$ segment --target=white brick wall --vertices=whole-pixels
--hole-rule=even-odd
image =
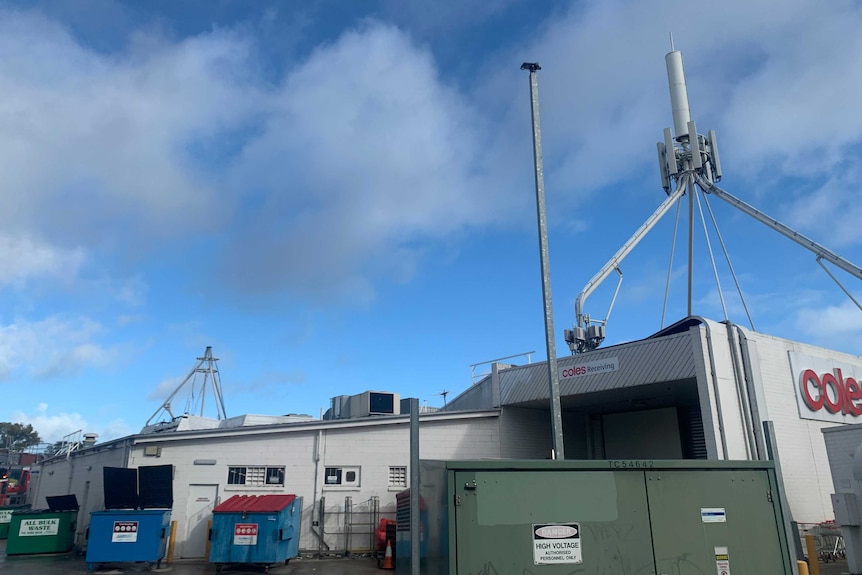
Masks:
[[[503,408],[499,422],[501,457],[508,459],[550,459],[552,446],[550,413],[547,408],[539,409],[507,406]],[[564,450],[567,459],[587,459],[589,452],[588,445],[589,441],[587,415],[580,413],[564,413],[563,420]]]
[[[71,494],[75,494],[81,507],[78,517],[76,536],[76,544],[83,545],[91,511],[104,509],[103,467],[125,467],[125,451],[119,443],[117,448],[107,448],[103,446],[78,452],[74,458],[67,459],[62,457],[45,462],[38,467],[38,478],[33,480],[29,501],[34,509],[47,509],[46,497]]]
[[[849,355],[756,333],[749,333],[748,337],[755,345],[759,360],[763,389],[768,416],[774,423],[786,492],[794,520],[801,522],[817,522],[833,519],[830,496],[832,492],[832,480],[822,428],[836,427],[834,423],[814,421],[800,418],[796,396],[797,391],[787,352],[792,351],[859,364],[862,360]]]
[[[549,457],[552,443],[549,414],[547,410],[507,407],[503,411],[499,424],[500,430],[501,456],[505,458],[518,459],[544,459]]]
[[[146,444],[138,445],[133,449],[129,461],[129,468],[149,465],[173,465],[175,469],[174,478],[174,504],[172,517],[177,523],[176,557],[186,557],[185,539],[188,528],[189,485],[218,485],[219,502],[239,493],[293,493],[299,495],[313,492],[314,463],[312,457],[314,433],[288,433],[275,437],[265,436],[220,437],[217,441],[212,439],[200,439],[178,442],[167,441],[161,444],[161,454],[158,458],[143,455]],[[228,469],[232,466],[285,466],[285,486],[279,487],[250,489],[227,485]],[[195,465],[194,460],[215,460],[217,465]],[[313,498],[309,497],[307,501],[309,505]]]
[[[301,549],[316,550],[319,542],[311,531],[312,511],[315,500],[315,448],[318,430],[305,430],[233,437],[215,433],[206,438],[161,442],[161,456],[157,458],[143,456],[144,443],[135,447],[130,457],[129,466],[173,464],[175,468],[174,490],[175,500],[172,519],[178,521],[176,557],[187,557],[184,541],[187,530],[188,484],[218,484],[220,502],[237,493],[293,493],[303,498]],[[345,545],[342,510],[347,496],[352,498],[354,512],[358,511],[373,497],[379,497],[381,510],[394,516],[396,488],[389,489],[389,466],[409,466],[409,424],[403,419],[393,424],[362,427],[333,427],[322,431],[317,495],[326,497],[326,541],[332,549],[343,550]],[[501,457],[498,418],[495,413],[481,418],[423,420],[420,427],[420,454],[423,459],[464,459],[497,458]],[[285,483],[283,487],[244,489],[227,485],[228,466],[285,466]],[[360,466],[360,486],[356,488],[323,485],[324,467]],[[353,549],[370,546],[370,537],[357,532],[368,531],[369,527],[355,528],[351,540]],[[216,465],[193,465],[195,460],[215,460]],[[356,520],[368,521],[365,516]]]

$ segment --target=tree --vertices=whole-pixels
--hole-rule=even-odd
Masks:
[[[31,424],[26,424],[6,422],[0,422],[0,448],[6,448],[12,451],[23,451],[27,448],[39,444],[41,440],[37,431],[33,428]]]

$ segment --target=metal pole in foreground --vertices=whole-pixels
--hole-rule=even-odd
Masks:
[[[411,553],[411,575],[419,575],[420,571],[420,524],[419,515],[420,511],[419,450],[419,398],[411,398],[409,402],[410,408],[410,531]]]
[[[689,208],[688,212],[689,218],[688,241],[688,290],[687,317],[692,316],[693,284],[693,252],[694,206],[694,195],[696,192],[696,187],[694,183],[694,178],[689,178],[687,186],[687,191],[689,202]]]
[[[521,70],[529,70],[533,135],[536,191],[540,249],[540,257],[543,291],[544,317],[546,336],[546,345],[547,351],[553,448],[552,459],[565,459],[562,428],[562,422],[553,317],[550,277],[550,268],[545,205],[540,125],[536,71],[541,69],[538,63],[523,63]]]

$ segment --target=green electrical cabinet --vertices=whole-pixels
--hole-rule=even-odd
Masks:
[[[508,574],[515,573],[566,575],[574,573],[664,575],[792,574],[775,472],[771,462],[673,461],[423,461],[420,468],[422,520],[422,572],[444,575]],[[402,521],[397,528],[397,548],[409,550],[410,530]],[[410,554],[400,553],[395,564],[399,574],[410,573]]]

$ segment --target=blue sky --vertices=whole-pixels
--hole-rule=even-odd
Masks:
[[[862,263],[862,209],[856,200],[861,166],[862,8],[857,2],[772,1],[729,1],[708,10],[692,2],[472,0],[429,2],[294,2],[60,0],[0,3],[0,183],[4,206],[0,220],[0,420],[31,422],[47,441],[81,428],[106,439],[138,431],[210,344],[219,363],[228,414],[319,413],[331,396],[373,389],[394,391],[439,406],[443,389],[457,394],[470,384],[470,364],[535,350],[533,360],[545,359],[527,78],[519,64],[538,60],[553,291],[558,356],[569,354],[560,332],[574,322],[573,301],[584,285],[664,198],[656,168],[655,143],[672,123],[664,63],[669,31],[684,54],[692,113],[701,133],[715,128],[721,145],[724,188],[857,263]],[[862,314],[802,248],[712,197],[712,204],[758,331],[859,354]],[[626,277],[607,329],[607,345],[640,338],[659,330],[673,227],[672,212],[621,266]],[[724,320],[701,230],[697,229],[694,314]],[[686,315],[685,255],[679,239],[665,325]],[[725,265],[720,268],[731,321],[748,325]],[[611,280],[587,300],[585,311],[603,318],[613,291]],[[845,286],[859,295],[859,281],[836,270]]]

